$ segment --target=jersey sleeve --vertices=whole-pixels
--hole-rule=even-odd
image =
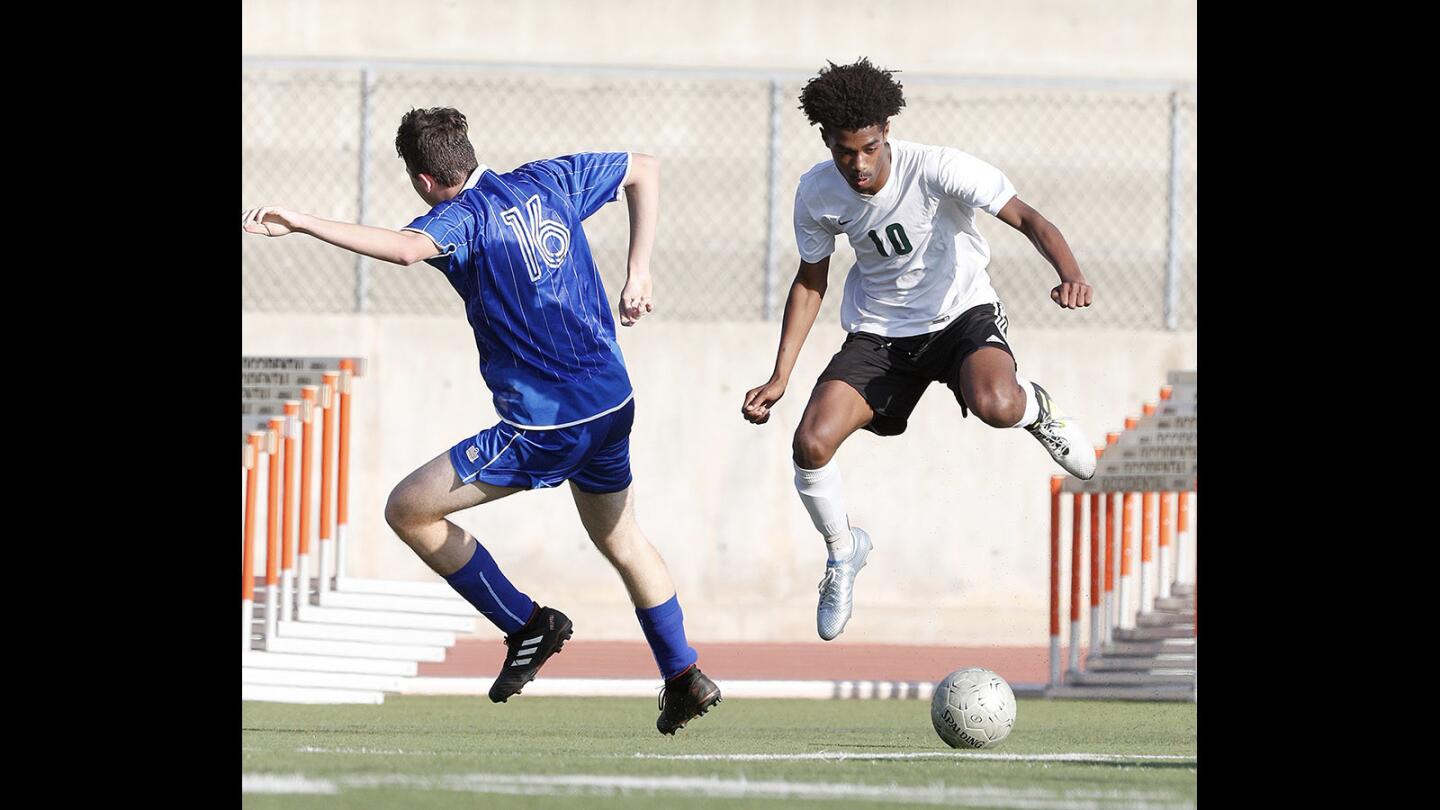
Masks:
[[[473,239],[481,226],[474,212],[452,199],[436,206],[400,230],[421,232],[430,237],[441,251],[442,256],[452,257],[462,264],[468,259]]]
[[[835,234],[829,231],[813,217],[805,200],[802,186],[797,188],[794,206],[794,228],[798,251],[803,261],[813,264],[829,256],[834,252],[835,242]]]
[[[1016,191],[1010,180],[996,167],[978,158],[953,148],[942,148],[934,166],[931,180],[940,193],[972,208],[982,209],[996,216],[1009,200],[1016,196]]]
[[[592,152],[568,155],[537,162],[536,166],[554,179],[561,191],[568,195],[580,218],[588,218],[605,204],[619,199],[630,164],[630,154],[626,152]]]

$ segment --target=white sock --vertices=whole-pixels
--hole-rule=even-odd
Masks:
[[[847,560],[853,554],[853,542],[844,503],[842,481],[838,467],[833,458],[830,463],[813,470],[795,465],[795,485],[802,501],[816,528],[825,538],[829,560]]]
[[[1038,419],[1039,413],[1039,402],[1033,386],[1029,380],[1017,375],[1016,379],[1024,393],[1026,398],[1026,405],[1021,418],[1013,427],[1028,427]]]

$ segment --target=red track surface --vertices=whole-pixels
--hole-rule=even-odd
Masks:
[[[715,679],[843,680],[937,681],[953,670],[969,666],[990,668],[1012,683],[1045,683],[1049,678],[1048,647],[950,647],[818,642],[814,643],[704,643],[697,645],[700,666]],[[588,641],[572,640],[544,666],[544,677],[659,678],[654,660],[644,642]],[[428,677],[493,677],[504,658],[505,649],[499,638],[491,641],[460,641],[448,652],[446,662],[419,664],[418,675]]]

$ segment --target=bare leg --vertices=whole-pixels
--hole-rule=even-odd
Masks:
[[[999,428],[1015,427],[1025,412],[1027,395],[1017,380],[1014,357],[1001,349],[987,346],[972,352],[962,363],[959,376],[961,392],[969,409],[988,425]]]
[[[847,383],[839,380],[828,380],[816,386],[806,407],[793,441],[793,459],[798,466],[809,469],[817,469],[828,464],[841,444],[854,432],[868,424],[874,417],[874,412],[857,391]]]
[[[585,493],[571,481],[571,489],[581,520],[593,542],[620,575],[636,609],[637,618],[662,676],[667,681],[666,706],[656,726],[667,734],[719,700],[719,690],[694,667],[699,656],[686,640],[682,613],[673,581],[663,560],[641,531],[634,517],[632,488],[613,493]],[[692,673],[688,680],[678,677],[687,672]]]
[[[1093,476],[1096,467],[1095,450],[1076,420],[1059,413],[1048,393],[1034,383],[1022,383],[1016,377],[1014,359],[1007,353],[995,347],[983,347],[969,355],[962,363],[958,377],[960,392],[969,408],[987,424],[999,428],[1023,427],[1027,429],[1065,471],[1083,480]]]
[[[444,518],[455,512],[505,497],[522,490],[518,488],[494,486],[480,482],[464,484],[454,470],[447,451],[423,465],[400,482],[391,493],[385,509],[386,520],[399,537],[438,575],[447,576],[459,571],[473,556],[476,541],[466,531]]]
[[[618,572],[635,606],[639,608],[655,607],[669,600],[676,592],[673,581],[662,558],[644,535],[634,517],[632,487],[613,493],[596,494],[582,491],[571,482],[571,490],[581,521],[594,544]]]

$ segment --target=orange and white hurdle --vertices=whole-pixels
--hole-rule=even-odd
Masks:
[[[1062,487],[1065,476],[1053,475],[1050,480],[1050,587],[1051,591],[1050,608],[1050,681],[1053,685],[1060,682],[1061,643],[1060,600],[1060,554]]]
[[[1118,623],[1118,605],[1116,597],[1120,573],[1120,568],[1116,527],[1121,514],[1121,493],[1108,493],[1105,517],[1105,555],[1104,559],[1105,577],[1104,618],[1104,642],[1108,643],[1112,641],[1113,629]],[[1108,433],[1105,447],[1117,444],[1120,433]],[[1102,492],[1102,499],[1107,495]]]
[[[267,511],[267,544],[265,578],[265,631],[267,637],[274,637],[278,620],[278,569],[282,511],[280,507],[281,485],[282,439],[284,424],[283,418],[270,418],[268,422],[267,447],[269,454],[269,465]]]
[[[308,601],[311,580],[310,571],[311,551],[310,540],[312,528],[311,517],[312,493],[314,486],[311,461],[313,457],[315,411],[323,406],[319,386],[307,385],[301,388],[302,403],[301,422],[299,500],[297,522],[298,545],[297,554],[297,614],[302,614]]]
[[[281,518],[282,522],[280,580],[280,620],[287,621],[292,618],[295,596],[293,592],[294,585],[296,528],[295,501],[297,494],[297,458],[301,402],[287,399],[284,403],[283,473]]]
[[[1101,543],[1102,514],[1104,497],[1101,493],[1090,493],[1089,501],[1090,517],[1090,640],[1102,639],[1102,570],[1104,564]],[[1097,463],[1103,455],[1103,446],[1095,449]],[[1078,637],[1071,646],[1078,648]]]
[[[242,365],[242,432],[246,483],[242,602],[245,625],[245,649],[249,649],[254,616],[254,578],[256,574],[255,517],[260,507],[258,479],[264,477],[266,533],[264,550],[265,638],[273,638],[278,624],[301,616],[313,593],[329,589],[342,553],[333,540],[337,521],[343,523],[349,477],[349,387],[358,363],[353,358],[244,358]],[[323,424],[317,516],[314,468],[315,423]],[[314,527],[319,526],[319,543],[311,543]]]
[[[1183,585],[1190,577],[1190,566],[1180,552],[1191,542],[1190,494],[1195,488],[1195,372],[1174,372],[1171,384],[1161,389],[1160,404],[1144,403],[1141,417],[1126,418],[1124,432],[1107,434],[1106,446],[1097,449],[1097,473],[1089,482],[1054,475],[1049,482],[1051,501],[1051,688],[1061,685],[1060,612],[1063,557],[1062,533],[1070,526],[1070,628],[1065,680],[1121,683],[1125,678],[1113,672],[1082,673],[1080,663],[1084,568],[1085,531],[1089,528],[1089,655],[1135,655],[1138,648],[1149,650],[1181,628],[1193,636],[1193,603],[1184,603],[1194,590]],[[1177,381],[1183,381],[1184,398],[1176,402]],[[1172,497],[1178,495],[1178,509],[1171,509]]]
[[[339,371],[325,371],[322,376],[321,395],[323,400],[328,403],[324,409],[322,419],[321,470],[319,505],[320,512],[317,551],[317,593],[322,595],[329,590],[332,576],[326,564],[334,558],[334,533],[335,517],[333,509],[334,498],[336,405],[338,401]]]
[[[348,511],[349,497],[351,388],[356,369],[355,360],[348,358],[339,360],[338,397],[338,424],[336,478],[336,506],[334,575],[338,581],[347,569],[345,564],[348,545]]]
[[[254,559],[255,525],[260,458],[265,435],[262,431],[245,431],[245,441],[242,458],[245,482],[244,509],[242,541],[242,601],[243,651],[250,651],[254,617],[253,603],[254,599]]]

